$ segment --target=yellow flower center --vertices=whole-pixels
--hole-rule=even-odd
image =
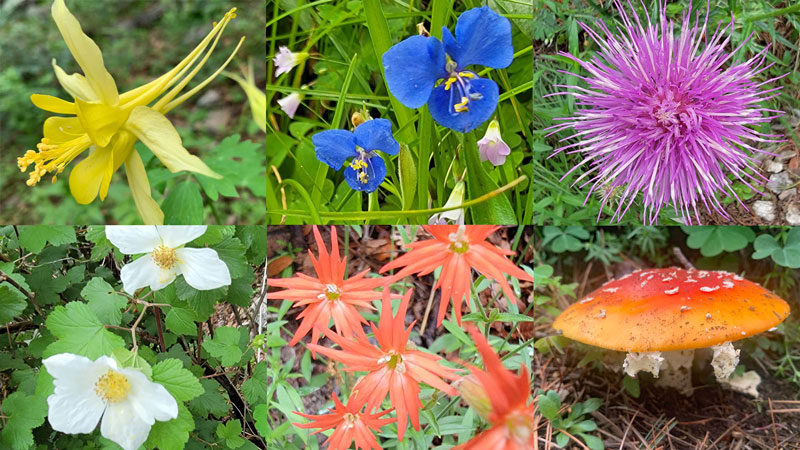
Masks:
[[[23,157],[18,157],[17,162],[18,166],[22,172],[26,172],[29,165],[33,164],[34,168],[30,173],[26,185],[31,186],[36,185],[46,173],[55,173],[51,181],[55,182],[57,174],[61,173],[69,163],[92,144],[88,136],[84,134],[74,139],[64,142],[53,144],[49,138],[42,138],[41,142],[37,145],[38,152],[33,150],[27,150]]]
[[[175,263],[177,259],[175,249],[162,245],[160,245],[154,249],[152,253],[152,257],[155,263],[161,268],[167,270],[171,268]]]
[[[112,403],[121,401],[125,399],[130,390],[130,385],[126,377],[120,373],[109,369],[108,372],[99,378],[95,385],[95,393],[106,402],[110,402]]]
[[[345,424],[344,428],[346,429],[348,428],[352,428],[358,420],[357,416],[351,413],[346,413],[343,417],[344,424]]]
[[[469,247],[469,242],[468,237],[465,235],[466,229],[465,225],[460,225],[456,233],[449,233],[449,240],[451,243],[449,247],[450,251],[458,254],[462,254],[468,251]]]
[[[341,290],[334,284],[328,284],[326,285],[325,296],[329,301],[334,301],[338,300],[341,294]]]
[[[391,350],[378,361],[378,363],[386,364],[387,368],[394,370],[400,373],[405,373],[406,370],[402,355],[393,350]]]

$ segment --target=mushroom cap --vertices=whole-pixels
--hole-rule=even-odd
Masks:
[[[673,351],[708,347],[754,335],[774,327],[788,316],[790,308],[786,302],[761,286],[734,274],[722,271],[705,271],[666,268],[638,271],[619,279],[608,282],[565,310],[553,323],[554,328],[570,339],[608,349],[632,352]]]

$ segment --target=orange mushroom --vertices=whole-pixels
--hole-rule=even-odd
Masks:
[[[730,343],[775,327],[788,316],[790,308],[786,302],[766,289],[735,274],[722,271],[705,271],[666,268],[638,271],[619,279],[608,282],[565,310],[553,323],[553,328],[569,338],[584,343],[608,349],[628,352],[623,366],[627,375],[634,376],[640,371],[649,371],[657,378],[663,362],[667,361],[666,368],[672,371],[691,367],[694,349],[710,347],[714,353],[712,364],[717,380],[726,380],[737,366],[739,351]]]

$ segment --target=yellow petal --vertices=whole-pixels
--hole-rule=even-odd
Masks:
[[[77,109],[75,104],[53,96],[38,94],[34,94],[30,97],[33,104],[40,109],[50,112],[61,114],[68,114],[77,115]]]
[[[246,93],[254,119],[257,125],[262,131],[266,132],[266,97],[265,92],[259,89],[255,84],[253,77],[252,67],[250,65],[246,80],[234,74],[224,74],[237,82]]]
[[[60,117],[54,116],[46,119],[43,128],[43,136],[48,139],[54,144],[63,143],[77,138],[85,133],[77,117]]]
[[[154,200],[151,195],[150,186],[144,166],[140,156],[137,151],[132,151],[125,162],[126,173],[133,198],[144,224],[149,225],[162,225],[164,220],[164,215],[159,206]]]
[[[78,21],[67,8],[63,0],[55,0],[51,9],[52,16],[70,51],[75,59],[82,69],[90,85],[102,101],[110,105],[116,105],[119,100],[117,88],[113,78],[105,68],[101,51],[93,40],[84,34]]]
[[[69,180],[69,184],[71,192],[76,201],[81,204],[90,204],[97,196],[106,171],[109,165],[113,163],[112,154],[108,149],[99,149],[96,147],[92,147],[90,154],[73,168],[70,174]]]
[[[119,130],[126,118],[124,113],[117,108],[100,102],[86,102],[78,98],[75,101],[78,111],[78,117],[85,131],[96,145],[100,147],[104,147],[108,146],[112,138]]]
[[[75,74],[69,75],[56,64],[56,60],[53,58],[52,63],[57,79],[62,86],[73,98],[77,99],[79,98],[85,101],[98,101],[99,99],[93,88],[81,74]]]
[[[123,164],[134,150],[134,145],[137,139],[133,134],[127,131],[121,131],[113,138],[111,145],[110,150],[114,160],[107,166],[104,173],[99,195],[102,202],[106,198],[113,173]]]
[[[199,173],[214,178],[223,178],[211,169],[196,156],[190,154],[182,145],[181,139],[177,132],[168,119],[162,114],[148,107],[142,106],[137,106],[131,112],[125,126],[130,131],[136,135],[159,159],[172,173],[184,170]]]

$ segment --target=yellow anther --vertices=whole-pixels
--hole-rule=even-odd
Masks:
[[[95,385],[95,393],[103,400],[111,403],[118,402],[125,399],[131,387],[126,377],[122,374],[109,369],[108,372],[99,378]]]
[[[455,77],[450,77],[449,79],[445,81],[445,89],[446,91],[450,89],[452,84],[457,81],[457,78]]]
[[[359,180],[362,184],[366,184],[368,182],[369,178],[368,174],[365,172],[361,172],[358,176]]]
[[[154,249],[152,253],[152,257],[155,263],[161,268],[165,270],[169,270],[177,261],[177,257],[176,253],[174,249],[163,245],[160,245]]]
[[[368,167],[368,163],[365,161],[361,159],[355,159],[350,163],[350,167],[354,169],[354,170],[358,170],[363,169]]]
[[[471,79],[476,77],[475,76],[473,73],[469,72],[459,72],[460,77],[469,78]]]
[[[454,110],[457,112],[465,112],[469,111],[469,109],[467,105],[468,103],[468,97],[462,96],[461,101],[461,102],[454,105]]]

